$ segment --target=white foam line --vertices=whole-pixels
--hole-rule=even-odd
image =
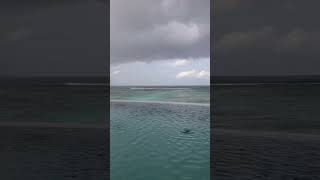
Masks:
[[[133,87],[128,89],[135,90],[188,90],[192,88],[169,88],[171,87],[165,88],[140,88],[136,87],[138,88]]]
[[[127,103],[142,103],[159,104],[165,104],[182,105],[186,105],[197,106],[201,106],[210,107],[210,104],[202,103],[195,103],[181,102],[159,101],[143,101],[127,100],[110,100],[110,102],[117,102],[122,103],[120,102]]]
[[[109,84],[105,83],[64,83],[65,85],[72,86],[106,86]]]

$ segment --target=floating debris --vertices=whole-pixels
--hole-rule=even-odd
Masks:
[[[191,131],[191,129],[184,128],[186,129],[183,129],[182,133],[186,134],[190,134],[194,132]]]

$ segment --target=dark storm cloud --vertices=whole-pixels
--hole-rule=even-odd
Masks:
[[[136,61],[147,61],[168,59],[175,58],[190,58],[209,57],[210,29],[210,0],[137,0],[133,1],[125,0],[111,0],[111,20],[110,24],[111,32],[111,59],[112,63],[120,63]]]
[[[281,1],[275,0],[215,0],[213,6],[214,23],[213,36],[213,48],[214,52],[213,59],[213,73],[217,75],[299,75],[320,74],[320,24],[317,18],[320,14],[318,10],[320,1],[312,0],[307,1],[295,0],[285,0]]]
[[[108,7],[101,1],[77,1],[73,0],[65,1],[61,0],[55,1],[41,1],[37,0],[25,1],[20,0],[10,1],[1,1],[0,19],[2,23],[0,31],[0,75],[7,75],[23,76],[68,75],[72,76],[77,75],[83,76],[90,75],[105,75],[107,71],[108,61],[106,52],[107,30],[108,32],[107,21],[109,18],[107,14]]]

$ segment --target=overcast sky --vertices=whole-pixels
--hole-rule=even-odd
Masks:
[[[213,75],[279,75],[307,75],[320,74],[320,21],[316,18],[320,16],[319,8],[320,4],[319,0],[253,0],[214,0],[214,9],[213,7],[214,23],[213,35],[214,39],[213,66]]]
[[[107,51],[108,18],[107,14],[109,9],[102,0],[30,0],[26,1],[22,0],[5,0],[0,2],[0,20],[1,24],[0,33],[0,76],[85,76],[106,76],[109,69],[109,63]]]
[[[111,19],[110,23],[111,37],[111,85],[205,85],[209,84],[210,74],[210,0],[137,0],[133,1],[129,0],[111,0]]]
[[[211,49],[213,53],[210,60],[209,50],[210,32],[210,0],[111,0],[111,17],[108,17],[108,8],[104,0],[31,0],[27,2],[22,0],[5,0],[0,2],[0,20],[2,24],[0,30],[0,75],[29,76],[76,75],[85,76],[104,75],[109,74],[109,56],[107,48],[108,23],[110,19],[111,43],[111,52],[110,56],[111,68],[111,79],[113,84],[182,84],[198,84],[207,83],[210,71],[209,64],[214,65],[210,75],[307,75],[320,74],[320,24],[317,18],[320,14],[320,0],[240,0],[213,0],[212,36],[213,40]]]

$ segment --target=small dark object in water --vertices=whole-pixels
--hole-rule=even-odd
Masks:
[[[189,129],[183,129],[182,133],[187,134],[191,134],[193,132]]]

